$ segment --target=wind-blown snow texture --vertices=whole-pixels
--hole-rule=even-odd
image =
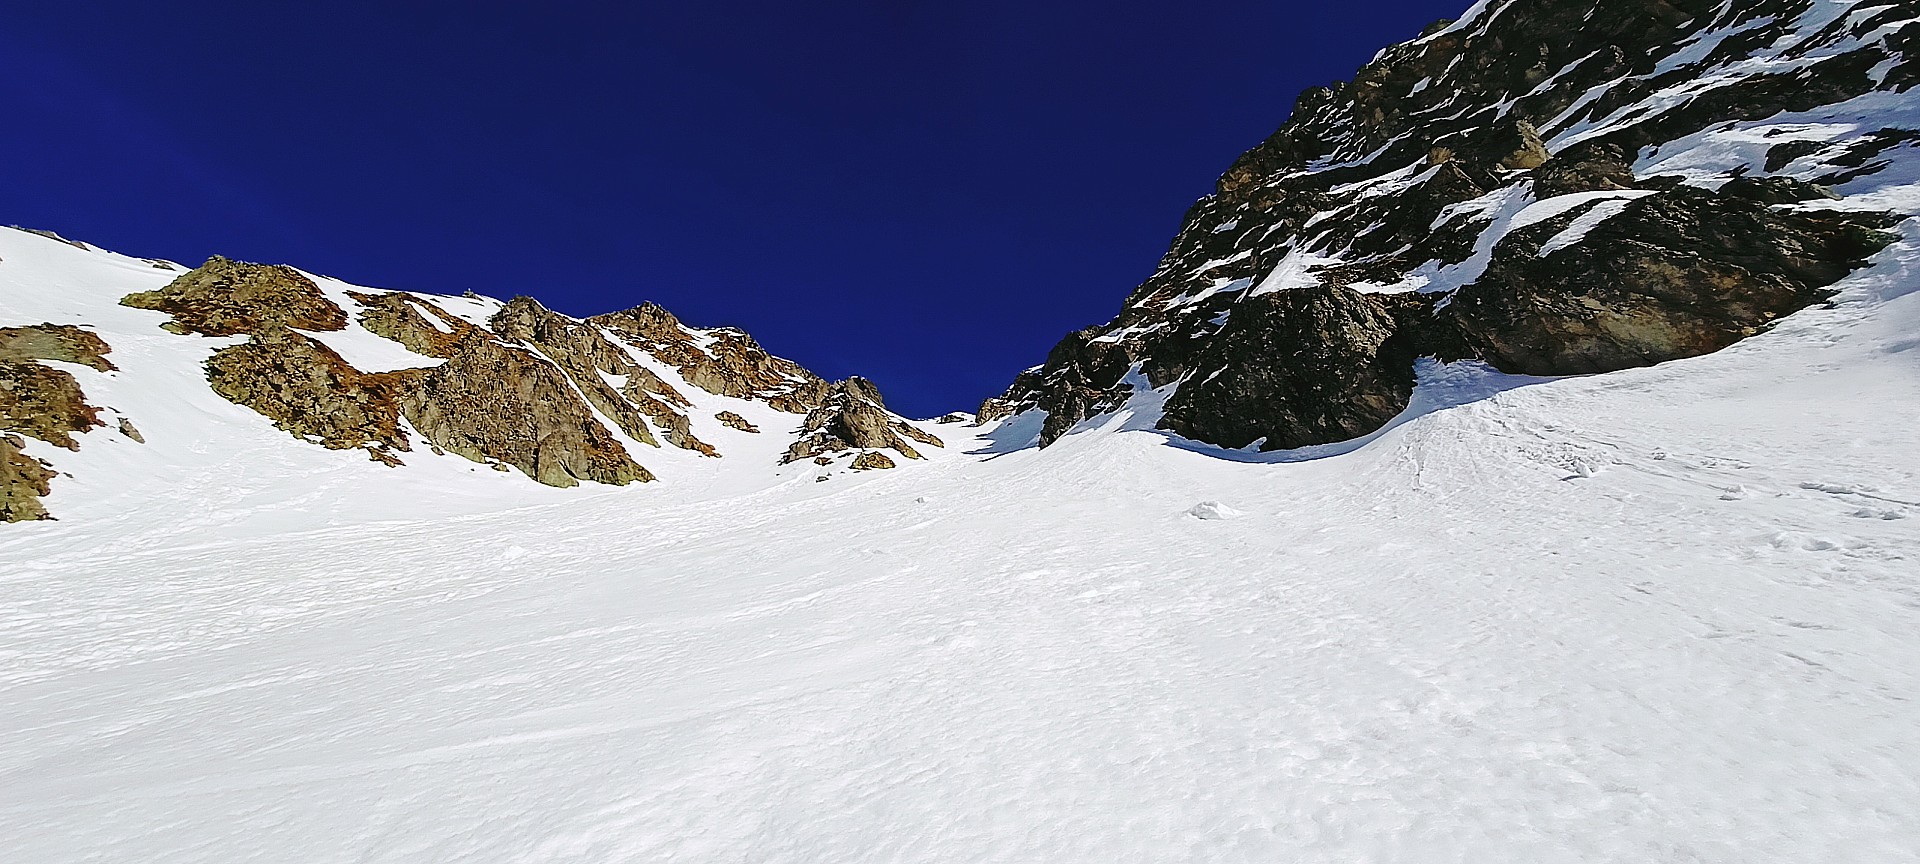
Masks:
[[[816,476],[810,463],[770,469],[782,442],[739,436],[754,458],[657,457],[662,483],[553,489],[445,456],[394,469],[303,443],[209,391],[198,364],[225,339],[176,337],[116,299],[174,277],[146,262],[0,230],[0,324],[87,324],[112,344],[117,373],[66,364],[94,405],[140,424],[144,446],[107,427],[81,435],[78,453],[27,442],[63,472],[46,502],[60,519],[0,528],[0,861],[739,861],[1892,862],[1920,860],[1920,224],[1906,219],[1900,238],[1821,305],[1718,353],[1642,369],[1564,380],[1505,376],[1475,364],[1423,364],[1411,407],[1386,428],[1359,441],[1273,454],[1218,450],[1152,430],[1165,395],[1130,373],[1134,398],[1038,451],[1032,412],[976,428],[938,426],[949,445],[912,470]],[[1838,201],[1794,205],[1920,211],[1910,147]],[[1739,127],[1660,154],[1724,164]],[[754,423],[794,421],[742,399]]]
[[[0,856],[10,861],[786,860],[791,861],[1896,861],[1920,858],[1920,405],[1920,232],[1907,222],[1905,240],[1848,283],[1838,302],[1712,356],[1579,380],[1510,379],[1468,365],[1430,368],[1404,421],[1340,455],[1225,453],[1182,443],[1118,413],[1046,450],[1006,450],[996,425],[920,470],[746,487],[682,482],[557,490],[439,460],[401,471],[299,443],[203,389],[194,366],[160,357],[179,337],[112,332],[121,377],[73,366],[96,401],[143,417],[149,446],[90,432],[51,499],[63,518],[0,532]],[[0,273],[58,254],[70,281],[41,284],[55,308],[136,262],[29,238],[0,250]]]

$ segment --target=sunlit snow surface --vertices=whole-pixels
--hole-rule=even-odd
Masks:
[[[815,483],[809,469],[775,475],[772,452],[679,462],[671,450],[637,453],[663,483],[560,490],[420,452],[401,470],[300,443],[203,389],[196,358],[228,341],[162,334],[158,314],[103,305],[97,297],[171,279],[141,263],[5,231],[5,316],[97,323],[122,373],[72,368],[92,397],[143,424],[145,447],[97,429],[78,452],[36,448],[65,471],[48,503],[62,521],[0,527],[0,853],[5,862],[1046,861],[1894,862],[1920,856],[1920,336],[1912,228],[1839,298],[1718,355],[1602,377],[1542,381],[1429,363],[1410,415],[1362,445],[1303,455],[1221,452],[1165,437],[1123,410],[1039,452],[940,425],[951,446],[932,463]]]

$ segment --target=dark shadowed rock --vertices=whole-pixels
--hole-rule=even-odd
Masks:
[[[1421,38],[1385,49],[1348,81],[1302,93],[1287,123],[1227,167],[1214,192],[1191,206],[1165,257],[1108,323],[1065,335],[1040,367],[1021,373],[1005,393],[981,404],[979,423],[1040,410],[1043,447],[1085,419],[1122,406],[1140,386],[1171,388],[1161,427],[1216,445],[1290,447],[1355,437],[1377,429],[1406,405],[1416,358],[1484,359],[1508,371],[1559,374],[1616,369],[1715,351],[1811,304],[1890,240],[1881,216],[1858,212],[1794,212],[1792,205],[1829,199],[1830,188],[1886,171],[1896,150],[1920,141],[1920,130],[1847,122],[1806,141],[1804,126],[1753,128],[1703,147],[1701,161],[1670,157],[1749,122],[1829,106],[1875,91],[1903,92],[1920,19],[1911,5],[1878,7],[1803,29],[1810,0],[1630,0],[1600,4],[1553,0],[1492,0],[1470,22],[1428,29]],[[1591,196],[1518,231],[1509,229],[1529,204],[1584,193]],[[1633,166],[1643,159],[1660,166],[1661,176],[1635,177]]]
[[[1239,449],[1260,440],[1262,449],[1291,448],[1348,439],[1376,430],[1406,407],[1413,388],[1412,351],[1393,344],[1397,328],[1391,305],[1400,305],[1398,295],[1361,294],[1344,288],[1303,288],[1252,297],[1239,305],[1225,328],[1211,339],[1197,367],[1218,370],[1202,380],[1184,383],[1166,405],[1163,428],[1194,439]]]
[[[1483,278],[1462,291],[1442,315],[1457,325],[1471,353],[1511,373],[1559,375],[1613,371],[1718,351],[1825,297],[1822,291],[1897,238],[1873,230],[1856,214],[1784,212],[1736,195],[1682,187],[1638,200],[1576,244],[1541,257],[1536,252],[1555,226],[1518,233],[1503,244]]]
[[[1584,192],[1635,189],[1637,184],[1625,151],[1617,145],[1601,142],[1594,142],[1569,148],[1538,167],[1531,173],[1536,198],[1543,199]]]

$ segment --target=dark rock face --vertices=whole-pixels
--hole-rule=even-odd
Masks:
[[[1824,299],[1823,290],[1897,238],[1877,232],[1857,215],[1779,211],[1724,189],[1720,194],[1684,187],[1636,200],[1587,236],[1586,241],[1542,256],[1536,253],[1549,231],[1534,230],[1509,236],[1482,279],[1463,291],[1442,314],[1457,326],[1471,353],[1510,373],[1560,375],[1607,372],[1711,353],[1758,332],[1774,320]]]
[[[219,350],[206,362],[207,375],[213,390],[232,402],[252,409],[274,421],[277,427],[330,449],[364,448],[374,460],[399,465],[392,451],[409,451],[411,447],[399,424],[399,400],[418,378],[416,370],[378,374],[361,374],[329,347],[286,327],[269,327],[255,334],[249,342]]]
[[[16,435],[0,434],[0,522],[16,522],[48,519],[52,518],[40,499],[51,492],[50,480],[56,475],[49,465],[24,453],[22,449],[24,442]]]
[[[105,357],[111,348],[94,333],[67,325],[42,324],[33,326],[0,328],[0,521],[10,522],[52,518],[39,499],[49,493],[53,467],[24,453],[23,434],[76,452],[80,446],[73,436],[105,424],[99,419],[99,409],[89,404],[77,380],[68,372],[38,362],[49,360],[82,364],[103,372],[116,369]]]
[[[1599,4],[1553,0],[1494,0],[1464,20],[1434,26],[1418,39],[1388,48],[1349,81],[1302,93],[1287,124],[1228,166],[1212,194],[1193,205],[1164,259],[1109,323],[1066,335],[1045,360],[979,409],[978,423],[1039,409],[1043,447],[1089,417],[1118,408],[1142,386],[1173,389],[1160,428],[1223,446],[1295,447],[1349,439],[1378,429],[1408,404],[1415,359],[1483,360],[1507,372],[1552,375],[1609,371],[1716,351],[1826,297],[1826,290],[1895,239],[1882,231],[1896,220],[1855,206],[1826,206],[1908,154],[1920,134],[1835,105],[1865,94],[1905,92],[1920,16],[1911,5],[1837,10],[1805,0],[1641,0]],[[1836,137],[1807,129],[1843,120],[1857,131]],[[1776,144],[1704,144],[1721,135]],[[1776,115],[1815,109],[1824,112],[1797,122]]]
[[[1166,405],[1163,427],[1189,438],[1240,448],[1262,439],[1265,449],[1289,448],[1361,436],[1385,424],[1405,407],[1413,389],[1412,354],[1395,343],[1394,295],[1362,294],[1343,288],[1302,288],[1263,295],[1240,304],[1225,327],[1211,338],[1195,362],[1202,367],[1221,369],[1221,374],[1183,385]]]

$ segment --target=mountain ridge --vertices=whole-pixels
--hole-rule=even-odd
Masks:
[[[1031,412],[1043,418],[1035,443],[1045,447],[1083,421],[1123,406],[1141,385],[1170,392],[1158,427],[1211,445],[1284,449],[1349,440],[1381,427],[1408,405],[1416,357],[1484,361],[1509,374],[1562,375],[1610,371],[1717,351],[1826,296],[1825,289],[1896,239],[1884,230],[1919,210],[1911,200],[1870,203],[1879,191],[1905,182],[1920,121],[1904,95],[1920,75],[1920,14],[1910,7],[1824,0],[1641,0],[1597,6],[1548,0],[1483,0],[1461,17],[1382,51],[1350,81],[1304,91],[1287,123],[1224,171],[1213,194],[1196,201],[1156,271],[1129,295],[1115,319],[1071,334],[977,413],[987,419]]]
[[[524,296],[505,301],[362,288],[285,266],[251,264],[216,256],[197,268],[114,255],[43,231],[12,235],[27,244],[59,243],[85,254],[141,263],[115,304],[150,314],[153,329],[205,345],[204,383],[215,394],[264,418],[293,438],[331,450],[360,450],[375,462],[398,468],[419,457],[452,455],[501,471],[515,470],[544,485],[564,487],[591,482],[618,486],[657,479],[638,459],[670,449],[721,459],[747,436],[781,439],[779,465],[805,460],[825,479],[836,470],[883,470],[899,464],[877,451],[889,450],[907,462],[924,458],[919,448],[944,447],[941,439],[886,409],[880,390],[861,378],[833,383],[763,349],[750,335],[732,328],[693,328],[653,304],[584,319],[561,315]],[[72,374],[46,361],[104,360],[124,334],[102,336],[83,311],[77,322],[0,327],[0,433],[0,517],[10,521],[52,518],[37,499],[48,495],[60,457],[28,455],[26,437],[74,451],[81,446],[70,434],[106,425]],[[124,437],[133,441],[140,419],[119,415]],[[119,373],[109,362],[95,371]]]

